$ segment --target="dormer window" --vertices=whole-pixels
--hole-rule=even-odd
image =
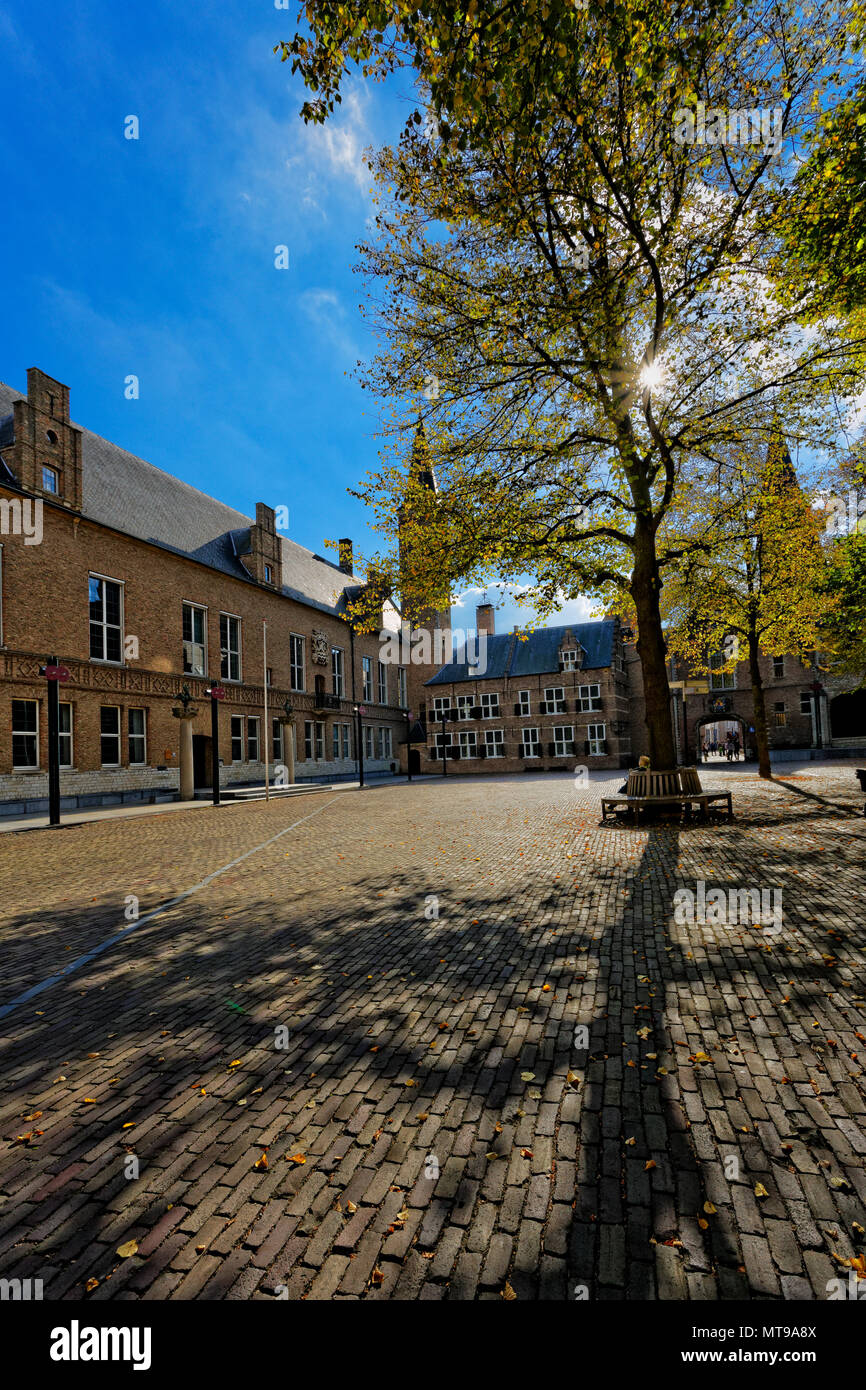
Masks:
[[[54,494],[59,493],[59,476],[57,470],[44,464],[42,467],[42,490]]]
[[[268,563],[264,567],[264,579],[267,584],[272,584],[272,568]]]
[[[560,669],[564,671],[569,670],[577,670],[580,666],[579,658],[580,654],[578,649],[560,650]]]

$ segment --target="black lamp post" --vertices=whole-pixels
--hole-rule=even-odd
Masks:
[[[407,729],[407,779],[410,783],[412,779],[411,752],[412,713],[412,710],[406,711]]]
[[[352,707],[357,719],[357,757],[359,773],[359,787],[363,789],[364,785],[363,739],[362,738],[362,706],[357,704]]]
[[[442,726],[442,749],[443,777],[447,775],[447,761],[446,754],[445,731],[445,715],[443,711],[441,718]]]
[[[225,689],[218,681],[207,688],[206,693],[211,698],[212,778],[212,804],[217,807],[221,804],[220,793],[219,723],[219,705],[221,700],[225,698]]]

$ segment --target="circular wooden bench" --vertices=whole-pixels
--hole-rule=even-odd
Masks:
[[[732,800],[730,791],[702,789],[697,767],[681,767],[669,770],[635,769],[629,771],[625,793],[612,798],[602,798],[602,821],[631,813],[637,823],[640,812],[680,807],[684,813],[698,807],[704,820],[708,819],[710,806],[716,802],[725,802],[729,821],[733,819]]]

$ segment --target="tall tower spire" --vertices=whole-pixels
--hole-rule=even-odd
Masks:
[[[433,535],[436,500],[438,489],[423,421],[418,417],[409,459],[406,490],[398,513],[400,569],[400,597],[403,616],[413,629],[426,628],[433,631],[450,627],[450,586],[444,555],[437,555]],[[435,574],[435,581],[431,583],[431,572]]]

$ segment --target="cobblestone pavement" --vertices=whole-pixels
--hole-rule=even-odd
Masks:
[[[637,1299],[826,1298],[832,1278],[856,1284],[866,1225],[865,818],[851,764],[797,766],[769,787],[744,770],[705,772],[704,783],[733,787],[735,823],[599,827],[599,798],[622,774],[583,787],[565,775],[435,781],[4,836],[0,845],[2,992],[0,996],[0,1276],[42,1279],[45,1299],[500,1299]],[[674,892],[709,888],[782,890],[782,926],[676,921]],[[106,948],[3,1015],[1,1007],[107,943]],[[148,913],[195,889],[150,920]]]

